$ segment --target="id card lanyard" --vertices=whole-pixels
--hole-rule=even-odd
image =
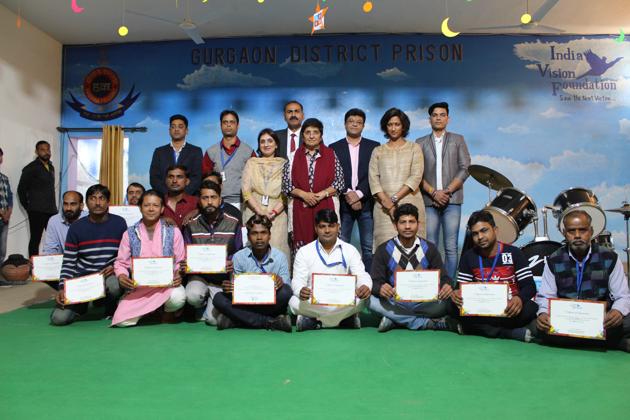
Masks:
[[[493,272],[494,272],[498,259],[499,255],[502,254],[503,248],[503,244],[499,241],[499,246],[496,254],[493,260],[492,266],[490,271],[488,277],[484,277],[484,269],[482,259],[482,258],[479,254],[478,258],[480,270],[481,280],[483,282],[487,282],[491,280]]]

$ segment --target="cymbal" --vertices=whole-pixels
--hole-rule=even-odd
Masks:
[[[606,211],[611,212],[619,213],[624,215],[626,217],[630,216],[630,204],[628,203],[624,203],[622,207],[614,209],[606,209]]]
[[[476,180],[483,185],[497,191],[503,188],[513,187],[512,182],[508,178],[496,171],[490,168],[480,165],[470,165],[468,168],[470,175]]]

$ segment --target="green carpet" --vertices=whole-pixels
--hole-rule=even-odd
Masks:
[[[48,326],[51,303],[19,310],[0,316],[0,419],[70,418],[75,419],[159,418],[276,419],[434,418],[438,419],[551,418],[624,418],[630,411],[630,357],[627,353],[560,349],[504,340],[492,340],[443,332],[416,332],[397,330],[381,335],[372,327],[357,331],[329,330],[295,333],[243,330],[218,331],[203,324],[152,325],[126,329],[109,329],[105,320],[79,322],[67,327]]]

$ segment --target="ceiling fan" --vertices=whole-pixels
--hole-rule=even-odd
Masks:
[[[521,18],[521,24],[517,25],[496,26],[486,27],[470,28],[475,30],[492,29],[518,29],[529,30],[542,29],[554,32],[565,32],[565,30],[558,28],[541,24],[542,20],[549,12],[560,0],[545,0],[543,4],[530,16],[529,13],[529,0],[527,0],[526,13]],[[529,21],[523,20],[526,15],[531,17]]]
[[[184,20],[180,22],[170,20],[155,16],[148,15],[143,13],[130,10],[126,10],[126,13],[164,22],[178,26],[181,29],[197,44],[204,44],[205,42],[199,33],[198,28],[212,21],[213,19],[198,24],[192,21],[190,17],[189,0],[187,0],[186,5],[186,16]]]

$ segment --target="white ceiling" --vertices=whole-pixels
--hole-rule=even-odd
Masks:
[[[186,35],[176,24],[186,18],[186,4],[189,3],[190,15],[204,38],[247,36],[310,34],[311,23],[307,19],[314,11],[318,0],[265,0],[262,5],[255,0],[195,0],[75,0],[85,10],[80,15],[71,11],[71,0],[0,0],[0,4],[17,13],[19,5],[23,20],[34,25],[64,44],[87,44],[186,39]],[[450,29],[464,33],[552,33],[540,27],[507,29],[470,29],[519,24],[521,14],[525,11],[527,0],[372,0],[374,7],[370,14],[362,13],[363,0],[327,0],[321,4],[329,7],[326,17],[326,29],[315,34],[350,33],[439,33],[442,19],[450,15]],[[560,0],[544,18],[540,24],[564,29],[566,34],[618,34],[623,27],[630,33],[630,0]],[[123,16],[123,2],[127,9],[174,22],[170,23],[125,13],[125,22],[130,34],[123,39],[116,33]],[[529,9],[532,14],[548,0],[529,0]]]

